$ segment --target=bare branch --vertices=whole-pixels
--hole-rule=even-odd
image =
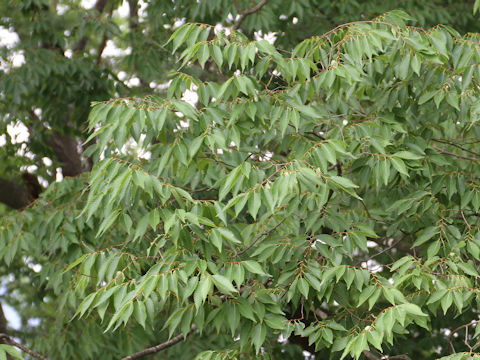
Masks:
[[[247,16],[259,11],[264,6],[267,4],[268,0],[263,0],[254,7],[246,10],[240,14],[240,18],[237,21],[233,26],[232,29],[237,31]]]
[[[468,330],[469,326],[475,325],[477,324],[477,320],[472,320],[472,321],[466,324],[460,326],[455,329],[450,333],[449,338],[449,345],[451,348],[451,353],[456,353],[455,349],[453,345],[453,338],[454,334],[455,334],[463,329],[465,329],[466,332],[464,344],[471,349],[470,350],[473,348],[469,345],[468,341]]]
[[[140,358],[144,356],[154,354],[165,349],[170,347],[184,340],[185,336],[182,334],[180,334],[165,342],[155,346],[150,347],[136,353],[127,356],[121,359],[124,360],[132,360]],[[192,325],[191,330],[191,331],[187,336],[196,329],[195,325]]]
[[[47,358],[41,355],[19,343],[10,338],[10,336],[4,333],[0,333],[0,339],[5,339],[7,344],[14,346],[20,349],[24,352],[37,359],[43,360],[47,360]]]

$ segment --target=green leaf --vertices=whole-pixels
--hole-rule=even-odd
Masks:
[[[358,188],[358,186],[353,183],[350,179],[344,177],[336,176],[331,176],[330,179],[336,184],[344,188]]]
[[[242,264],[246,269],[252,273],[265,276],[269,276],[269,275],[265,273],[262,267],[257,261],[251,260],[245,260],[247,261],[243,261]]]
[[[287,320],[282,316],[273,314],[267,314],[264,320],[266,325],[273,329],[281,330],[285,329],[285,324]]]
[[[256,219],[261,203],[261,198],[259,193],[257,192],[252,193],[254,194],[250,194],[248,202],[248,208],[249,212],[253,218],[254,219]]]
[[[183,25],[174,32],[169,39],[167,43],[167,44],[173,40],[172,53],[176,51],[178,48],[185,40],[188,34],[192,29],[192,25],[187,23]]]
[[[233,286],[230,280],[225,277],[224,276],[219,274],[216,274],[211,276],[215,285],[219,290],[220,291],[225,294],[230,294],[233,292],[238,292]]]
[[[416,316],[424,316],[424,317],[428,316],[427,314],[423,313],[421,309],[418,305],[410,303],[407,303],[399,305],[399,307],[403,308],[407,313]]]
[[[87,253],[85,254],[84,254],[78,258],[65,269],[62,273],[63,274],[67,272],[72,269],[79,264],[86,258],[91,254]]]
[[[135,318],[141,326],[145,329],[145,324],[147,316],[146,312],[146,308],[143,302],[136,301],[134,304],[134,314]]]
[[[400,159],[398,158],[392,157],[391,156],[390,161],[393,166],[398,172],[407,176],[408,177],[409,175],[406,167],[404,162]]]
[[[228,193],[233,187],[242,175],[242,166],[240,165],[230,172],[226,178],[219,192],[219,201],[221,201]]]
[[[412,160],[418,160],[423,158],[423,156],[417,155],[411,152],[407,151],[400,151],[395,153],[391,156],[403,159]]]
[[[256,350],[257,355],[258,354],[260,350],[261,346],[264,342],[266,337],[267,330],[264,324],[258,324],[254,327],[251,338]]]
[[[421,231],[417,234],[415,242],[413,243],[413,247],[415,247],[419,246],[423,244],[429,240],[435,235],[439,233],[439,229],[437,227],[433,226],[429,226]]]
[[[212,286],[212,281],[210,276],[206,276],[202,277],[195,291],[194,296],[194,301],[197,311],[204,302]]]
[[[207,44],[202,44],[200,47],[198,52],[197,53],[199,63],[202,69],[204,68],[204,66],[210,55],[209,49],[209,45]]]
[[[220,234],[217,230],[218,229],[215,229],[210,232],[210,234],[209,239],[212,244],[213,245],[217,248],[220,253],[221,253],[223,244],[222,238]]]
[[[219,227],[215,229],[226,239],[232,242],[232,243],[239,244],[241,243],[241,241],[237,239],[237,238],[232,231],[226,228],[222,227]]]
[[[183,114],[188,118],[192,119],[197,120],[197,114],[195,108],[187,102],[177,100],[172,102],[176,110]]]
[[[22,360],[24,359],[20,352],[12,346],[3,344],[0,344],[0,352],[3,352],[4,356],[4,359],[7,360],[7,358],[6,354],[8,354],[13,357],[13,358]],[[1,354],[0,357],[2,356]]]
[[[418,104],[421,105],[425,103],[431,99],[433,98],[437,91],[435,90],[436,91],[431,91],[423,93],[419,98],[418,100]]]
[[[211,55],[213,58],[218,67],[221,68],[223,63],[223,55],[221,50],[219,46],[218,45],[214,45],[212,48]]]

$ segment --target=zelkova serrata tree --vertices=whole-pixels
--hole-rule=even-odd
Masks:
[[[480,50],[478,34],[460,35],[446,25],[426,30],[405,25],[408,15],[396,10],[369,21],[353,22],[300,42],[292,52],[280,51],[265,40],[253,41],[238,31],[216,31],[209,25],[187,23],[174,32],[167,46],[179,53],[179,68],[168,89],[168,97],[124,98],[94,104],[88,123],[94,143],[86,153],[96,162],[91,173],[50,186],[30,209],[15,215],[1,228],[0,255],[8,263],[24,255],[42,262],[41,283],[57,297],[60,314],[52,314],[51,335],[32,341],[31,348],[52,358],[120,358],[171,338],[182,340],[188,333],[192,358],[202,359],[263,357],[298,356],[296,344],[323,358],[381,359],[383,355],[429,358],[456,353],[449,358],[473,358],[477,339],[478,264],[480,260],[479,207],[479,112]],[[202,81],[188,70],[195,63],[217,69],[217,81]],[[195,89],[199,97],[194,106],[181,98],[186,89]],[[165,349],[171,356],[187,356],[181,344]],[[445,320],[455,333],[445,335]],[[48,222],[40,213],[50,212]]]

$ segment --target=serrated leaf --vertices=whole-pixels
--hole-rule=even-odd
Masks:
[[[257,261],[251,260],[245,260],[247,261],[243,261],[242,264],[246,269],[252,273],[261,275],[265,276],[269,275],[265,273],[262,267]]]
[[[229,294],[233,292],[238,292],[232,284],[231,281],[222,275],[218,274],[216,274],[211,276],[215,285],[222,293]]]

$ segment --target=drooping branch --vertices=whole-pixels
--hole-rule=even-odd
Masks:
[[[185,336],[182,334],[180,334],[165,342],[158,345],[147,348],[143,350],[127,356],[121,359],[124,360],[132,360],[140,358],[145,356],[148,355],[154,354],[172,346],[184,340]],[[192,325],[191,330],[186,336],[187,336],[196,329],[195,325]]]
[[[5,333],[0,333],[0,339],[5,341],[5,344],[11,345],[16,347],[20,349],[31,356],[37,359],[43,360],[47,360],[47,358],[40,354],[39,354],[23,345],[13,340],[10,336]]]
[[[247,16],[259,11],[268,3],[268,0],[262,0],[262,1],[255,6],[255,7],[247,9],[243,12],[241,13],[239,18],[233,26],[232,29],[237,31]]]

